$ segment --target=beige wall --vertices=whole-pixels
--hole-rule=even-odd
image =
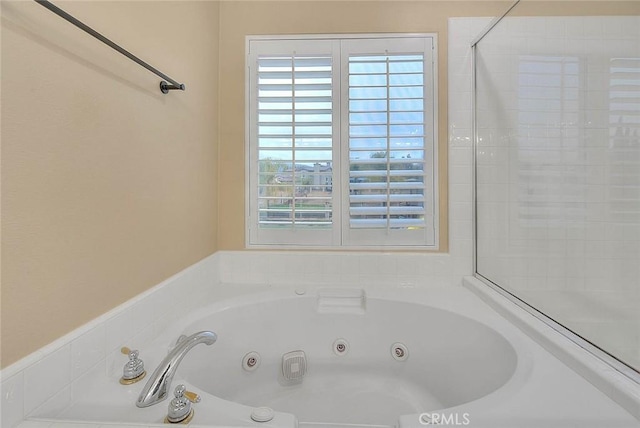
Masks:
[[[2,1],[2,288],[1,317],[2,363],[4,367],[118,305],[186,267],[216,251],[217,231],[217,89],[219,8],[216,2],[53,2],[173,78],[186,84],[187,91],[162,95],[158,88],[160,79],[33,2]]]
[[[624,0],[620,1],[610,0],[589,0],[585,1],[575,0],[561,1],[563,0],[522,0],[513,11],[512,15],[533,16],[555,16],[553,15],[564,16],[603,15],[636,15],[640,14],[640,1],[636,0]]]

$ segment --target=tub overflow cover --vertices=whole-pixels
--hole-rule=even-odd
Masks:
[[[272,408],[266,407],[258,407],[253,410],[251,415],[251,419],[257,422],[267,422],[271,421],[274,417],[274,412]]]

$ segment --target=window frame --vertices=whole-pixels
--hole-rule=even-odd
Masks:
[[[245,247],[251,249],[380,250],[439,250],[439,182],[438,159],[438,64],[437,33],[376,33],[372,34],[265,35],[251,35],[245,37]],[[345,76],[343,54],[338,45],[344,40],[366,40],[375,43],[375,39],[430,39],[431,51],[425,59],[425,67],[429,66],[427,59],[431,59],[430,70],[424,74],[432,78],[424,82],[424,87],[430,89],[430,100],[425,93],[425,124],[432,122],[429,144],[425,135],[425,169],[425,180],[429,176],[431,187],[425,186],[425,194],[431,192],[430,208],[425,205],[425,230],[431,227],[431,236],[426,236],[424,244],[375,244],[367,244],[366,239],[358,243],[344,243],[343,239],[349,226],[349,203],[344,200],[345,176],[349,182],[348,160],[349,144],[344,131],[345,104],[342,94]],[[315,231],[296,230],[295,234],[300,238],[297,242],[278,243],[276,238],[269,242],[257,240],[259,225],[255,204],[251,202],[257,188],[256,172],[251,169],[257,161],[257,119],[253,110],[257,97],[255,84],[252,80],[252,61],[251,42],[299,43],[301,47],[316,40],[328,42],[333,42],[332,54],[339,62],[334,64],[337,70],[333,91],[337,107],[332,113],[333,138],[339,142],[332,147],[333,155],[333,205],[334,221],[329,240],[316,240]],[[254,140],[256,147],[251,147]],[[260,234],[265,236],[264,229]],[[280,231],[274,231],[274,236]],[[346,160],[347,166],[342,165]]]

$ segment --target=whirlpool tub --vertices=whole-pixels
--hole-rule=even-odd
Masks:
[[[460,405],[484,397],[502,386],[512,377],[517,365],[517,354],[508,340],[491,327],[458,313],[428,305],[369,296],[362,290],[323,290],[312,292],[297,291],[287,296],[248,303],[208,314],[186,327],[185,331],[217,329],[218,341],[211,349],[205,349],[181,367],[184,380],[199,390],[223,399],[253,407],[264,406],[295,415],[299,422],[330,424],[396,425],[401,415],[419,414]]]
[[[101,423],[160,424],[166,415],[168,400],[147,408],[136,408],[135,401],[153,370],[181,336],[209,329],[217,334],[218,340],[211,346],[197,345],[188,352],[178,368],[170,390],[181,384],[200,395],[191,424],[209,426],[315,427],[420,427],[426,425],[453,425],[477,427],[524,427],[544,409],[551,417],[543,426],[565,426],[569,414],[580,414],[587,426],[605,412],[619,407],[548,353],[469,290],[461,286],[444,289],[426,290],[397,288],[388,290],[336,289],[329,288],[279,289],[222,299],[194,311],[139,349],[149,372],[145,381],[124,387],[118,383],[117,369],[88,380],[72,404],[55,415],[56,419]],[[256,408],[273,409],[273,418],[265,422],[256,422]],[[580,401],[564,403],[560,409],[555,402],[576,392],[580,392]],[[549,385],[549,378],[558,382],[552,389]]]

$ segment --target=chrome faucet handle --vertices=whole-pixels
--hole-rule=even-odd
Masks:
[[[191,407],[191,402],[199,402],[199,396],[191,392],[187,391],[185,385],[180,385],[176,386],[174,393],[174,397],[169,404],[168,409],[168,414],[164,422],[173,423],[188,423],[193,417],[194,412]],[[197,397],[197,401],[194,401],[193,397]]]
[[[120,379],[120,383],[126,385],[132,384],[137,382],[145,377],[146,373],[144,367],[144,363],[139,357],[139,350],[132,350],[126,347],[121,348],[121,353],[128,355],[129,361],[124,365],[122,378]]]

